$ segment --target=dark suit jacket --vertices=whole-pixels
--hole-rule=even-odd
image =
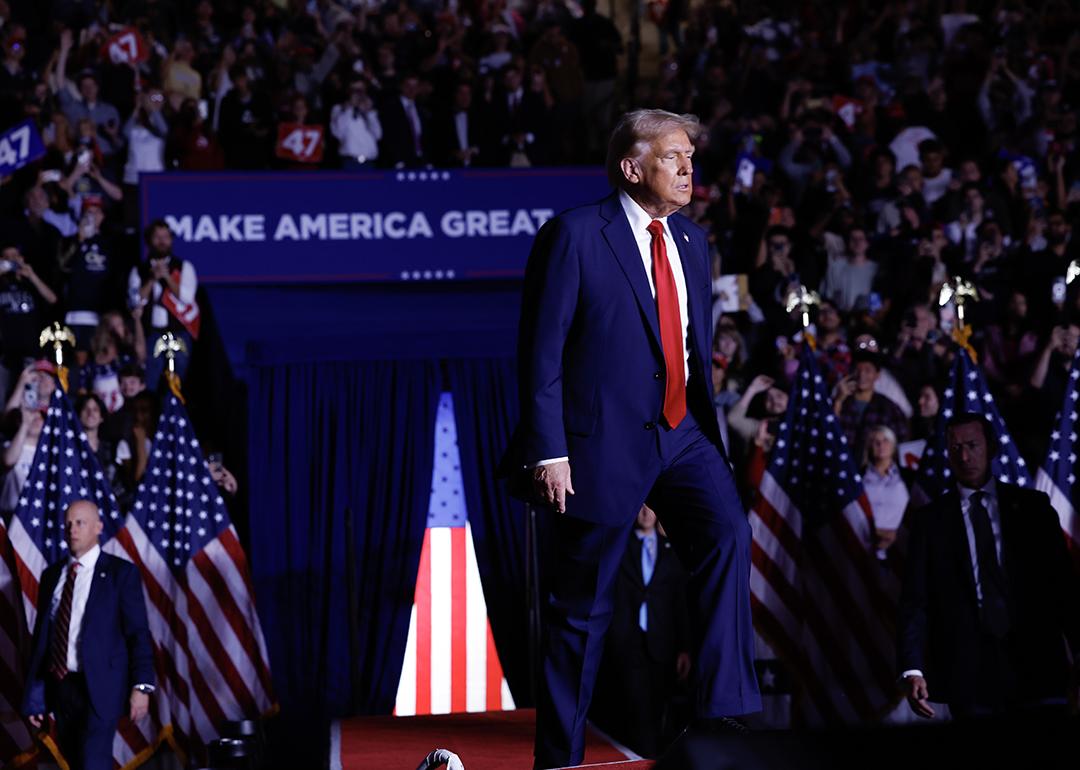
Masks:
[[[546,163],[551,153],[550,112],[540,95],[525,88],[518,106],[512,113],[509,107],[508,96],[504,89],[498,89],[487,111],[487,120],[495,149],[495,164],[507,165],[517,148],[512,137],[517,134],[532,134],[534,140],[522,149],[532,164],[541,165]]]
[[[383,133],[379,148],[379,160],[381,165],[393,167],[400,163],[410,166],[420,165],[428,160],[430,153],[432,124],[426,111],[417,104],[417,112],[421,125],[421,155],[416,155],[412,127],[401,102],[400,95],[395,92],[388,95],[379,110],[380,121]]]
[[[521,420],[499,470],[505,475],[516,475],[518,483],[510,485],[516,494],[528,494],[525,465],[552,458],[569,456],[575,495],[567,497],[567,515],[612,525],[630,523],[648,493],[647,483],[659,473],[656,431],[662,418],[665,368],[660,341],[657,309],[638,247],[616,193],[598,202],[565,212],[546,223],[537,236],[526,268],[518,346]],[[705,232],[677,212],[667,219],[678,249],[685,277],[688,297],[690,360],[688,403],[704,434],[724,453],[712,399],[710,369],[711,289]]]
[[[131,689],[136,683],[155,684],[153,654],[140,575],[137,568],[129,562],[102,551],[97,561],[83,618],[78,651],[81,671],[85,674],[91,702],[96,712],[104,718],[119,717],[124,713]],[[45,678],[48,674],[50,635],[52,631],[50,605],[64,562],[57,562],[44,571],[39,585],[38,606],[34,632],[31,662],[22,713],[29,715],[45,713],[50,710],[45,701]]]
[[[436,166],[447,168],[461,167],[462,163],[455,153],[460,150],[456,129],[455,111],[441,113],[433,123],[434,137],[432,141],[433,151],[432,158]],[[490,165],[492,154],[488,134],[488,127],[477,109],[472,109],[467,112],[467,131],[469,144],[481,152],[472,158],[471,166]]]
[[[926,676],[931,700],[971,706],[976,692],[977,655],[980,635],[979,616],[969,546],[960,505],[960,494],[955,490],[913,514],[899,615],[899,670],[921,669]],[[1069,677],[1066,655],[1066,638],[1074,651],[1080,651],[1080,597],[1057,516],[1044,493],[998,482],[997,490],[1002,542],[1002,563],[1008,582],[1011,630],[1005,642],[1010,664],[1017,677],[1016,703],[1065,696]]]
[[[632,535],[619,568],[615,585],[613,614],[607,637],[609,644],[606,654],[616,666],[624,653],[631,651],[627,642],[640,633],[639,610],[643,600],[647,607],[646,649],[650,659],[670,673],[671,680],[675,678],[675,659],[679,652],[690,652],[689,615],[687,600],[687,576],[670,542],[662,536],[658,536],[657,560],[648,586],[644,585],[641,563],[642,542],[636,535]]]

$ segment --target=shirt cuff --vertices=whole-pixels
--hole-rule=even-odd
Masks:
[[[923,672],[918,669],[911,669],[909,670],[905,670],[901,675],[901,679],[906,679],[912,677],[923,677]]]
[[[542,460],[533,463],[527,464],[523,467],[526,469],[531,469],[561,462],[568,462],[569,457],[560,457]]]
[[[151,694],[156,690],[155,686],[150,684],[144,683],[140,683],[133,686],[132,690],[133,689],[146,694]]]

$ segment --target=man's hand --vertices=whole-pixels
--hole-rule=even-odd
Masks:
[[[566,460],[541,466],[533,468],[533,476],[534,484],[538,494],[559,513],[565,513],[566,494],[573,495],[574,491],[572,486],[570,466]]]
[[[45,722],[46,714],[36,714],[28,716],[28,720],[32,726],[36,729],[42,729]]]
[[[149,695],[133,688],[130,698],[130,708],[129,717],[132,722],[137,722],[147,715],[149,703]]]
[[[928,719],[934,717],[935,712],[928,699],[928,690],[926,680],[921,676],[909,676],[904,679],[904,690],[910,707],[915,714]]]

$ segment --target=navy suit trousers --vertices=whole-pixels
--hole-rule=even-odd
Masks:
[[[761,699],[753,666],[754,646],[749,587],[751,530],[730,469],[717,447],[706,438],[690,413],[674,431],[658,425],[655,462],[643,470],[648,479],[646,501],[656,514],[690,577],[689,596],[693,642],[695,717],[705,718],[740,715],[760,711]],[[578,765],[584,759],[585,724],[611,614],[615,579],[637,510],[627,510],[625,525],[608,526],[562,515],[555,518],[545,565],[546,605],[539,690],[537,700],[536,767],[542,768]]]

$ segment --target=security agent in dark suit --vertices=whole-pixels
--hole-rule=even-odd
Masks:
[[[23,712],[37,729],[46,727],[46,713],[55,717],[59,746],[72,770],[112,770],[112,744],[118,721],[125,712],[134,722],[146,716],[154,683],[153,654],[140,576],[134,564],[102,552],[97,540],[103,528],[98,507],[88,500],[73,502],[64,515],[69,556],[48,567],[42,574],[33,640],[33,648]]]
[[[642,506],[615,580],[613,610],[591,718],[614,738],[643,756],[657,756],[683,724],[674,725],[670,705],[678,683],[688,678],[691,665],[687,575],[667,538],[658,531],[656,514],[647,506]]]
[[[961,414],[951,419],[947,428],[948,456],[957,488],[915,513],[911,527],[909,550],[900,604],[898,653],[904,691],[914,713],[929,719],[935,712],[929,700],[948,703],[953,716],[963,718],[1020,713],[1037,709],[1064,710],[1070,685],[1069,648],[1074,666],[1080,652],[1080,595],[1057,518],[1045,494],[997,481],[990,475],[991,461],[998,451],[996,435],[988,419],[978,414]]]

